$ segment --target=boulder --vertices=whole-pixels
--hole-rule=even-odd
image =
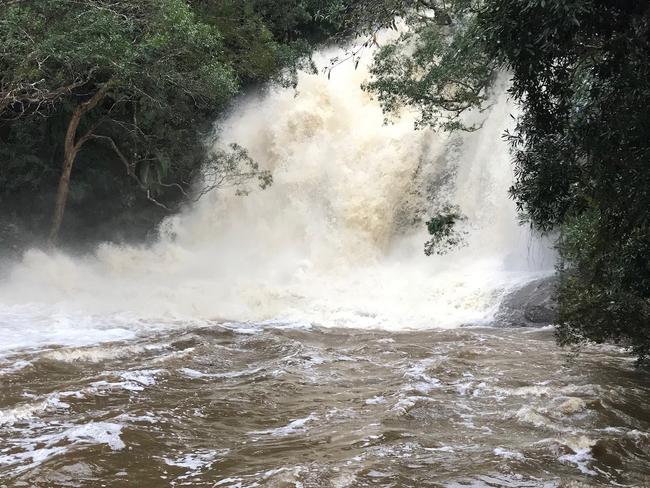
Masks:
[[[495,317],[495,326],[541,326],[553,324],[557,318],[557,304],[555,297],[556,278],[552,276],[533,281],[511,292],[502,300],[500,308]]]

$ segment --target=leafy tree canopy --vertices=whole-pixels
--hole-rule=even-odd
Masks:
[[[207,159],[205,142],[213,123],[242,85],[272,79],[287,84],[294,82],[296,69],[309,65],[310,41],[325,37],[328,25],[316,20],[320,2],[241,0],[81,0],[0,0],[0,160],[0,198],[4,206],[24,215],[24,200],[30,201],[34,228],[42,228],[52,213],[54,185],[59,181],[53,236],[69,196],[72,210],[89,214],[99,210],[93,205],[101,200],[101,213],[116,215],[142,206],[144,200],[162,209],[169,208],[190,194],[198,173],[215,174],[226,184],[258,178],[262,187],[269,183],[269,175],[256,167],[242,149],[214,153]]]

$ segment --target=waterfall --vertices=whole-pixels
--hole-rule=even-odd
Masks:
[[[53,327],[77,337],[83,328],[101,329],[111,337],[130,334],[145,321],[148,327],[180,321],[222,320],[299,322],[329,326],[372,327],[394,329],[455,327],[466,324],[484,324],[491,320],[504,293],[552,269],[553,262],[543,244],[517,223],[516,208],[506,192],[513,178],[507,144],[500,139],[514,109],[499,86],[479,131],[452,135],[414,128],[414,115],[405,109],[398,120],[386,126],[380,105],[359,87],[368,74],[363,62],[355,69],[351,62],[337,67],[329,80],[323,75],[301,73],[297,89],[274,88],[244,97],[225,120],[219,121],[221,144],[235,142],[245,147],[260,166],[273,172],[274,185],[242,197],[227,189],[216,191],[162,224],[158,242],[144,246],[102,244],[90,255],[77,257],[58,252],[28,251],[0,289],[0,308],[15,336],[36,340]],[[442,256],[425,257],[422,249],[427,237],[424,221],[445,203],[456,204],[467,218],[462,224],[467,244]],[[333,52],[319,53],[316,60],[324,64]]]

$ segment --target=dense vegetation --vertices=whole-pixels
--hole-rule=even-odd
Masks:
[[[458,115],[470,108],[485,107],[494,72],[504,71],[511,74],[510,96],[521,105],[515,131],[507,136],[512,145],[516,180],[510,191],[524,219],[540,231],[559,231],[558,247],[560,254],[558,298],[560,307],[558,334],[561,344],[612,340],[628,346],[642,360],[650,356],[650,117],[647,108],[650,104],[650,3],[631,0],[525,0],[443,1],[381,2],[403,16],[411,28],[396,41],[381,48],[376,58],[373,80],[366,86],[381,102],[389,115],[405,103],[421,110],[420,123],[445,128],[463,127]],[[448,226],[428,225],[435,235],[428,245],[451,232]]]
[[[243,86],[270,80],[285,84],[293,82],[297,68],[308,65],[311,44],[326,37],[333,28],[318,12],[331,6],[328,2],[277,0],[0,0],[0,204],[3,210],[0,225],[0,243],[9,248],[20,232],[31,239],[44,237],[48,228],[50,241],[56,241],[63,223],[63,237],[115,239],[118,230],[151,229],[157,220],[186,197],[200,170],[207,169],[197,195],[219,185],[240,185],[252,179],[264,186],[271,182],[239,146],[207,156],[205,142],[214,121]]]

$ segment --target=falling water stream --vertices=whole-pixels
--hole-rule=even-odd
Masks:
[[[275,487],[439,486],[460,487],[650,486],[650,380],[621,349],[611,346],[587,347],[577,355],[554,345],[552,327],[506,328],[498,312],[505,297],[526,284],[551,275],[554,262],[549,246],[517,223],[515,207],[506,192],[513,179],[507,148],[500,138],[513,110],[498,85],[480,131],[453,135],[413,130],[413,115],[406,110],[395,123],[384,125],[380,106],[359,88],[368,71],[342,64],[329,79],[301,73],[297,90],[276,88],[245,98],[221,123],[220,143],[238,142],[275,178],[271,188],[241,197],[230,190],[216,191],[162,224],[157,242],[143,246],[104,244],[85,257],[32,249],[0,285],[0,486]],[[467,219],[460,224],[467,244],[443,256],[423,256],[424,220],[447,204],[457,204]]]

